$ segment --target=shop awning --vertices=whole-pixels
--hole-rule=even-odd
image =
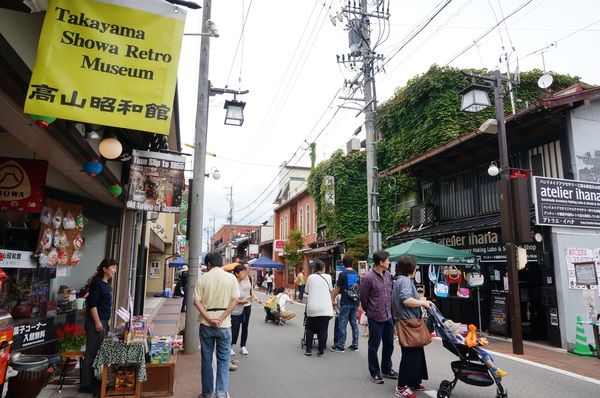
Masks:
[[[325,245],[327,246],[323,246],[312,249],[306,252],[307,253],[316,253],[325,252],[329,250],[333,249],[337,247],[337,245]]]
[[[175,260],[169,263],[169,267],[172,268],[174,267],[179,268],[185,265],[187,265],[187,263],[183,257],[180,257]]]

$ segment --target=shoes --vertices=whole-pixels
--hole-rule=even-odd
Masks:
[[[333,346],[329,349],[333,352],[345,352],[345,349],[342,347]]]
[[[353,351],[357,351],[358,349],[358,347],[353,345],[349,345],[351,346],[347,347],[348,350]]]
[[[94,384],[91,385],[83,386],[79,388],[79,392],[82,393],[86,393],[99,394],[100,392],[100,386],[98,385],[92,385]]]
[[[381,376],[376,374],[372,374],[371,377],[371,379],[374,383],[379,384],[383,384],[384,382],[384,381]]]
[[[305,351],[304,354],[306,356],[311,356],[312,354],[312,352],[310,351]]]
[[[233,371],[237,370],[238,366],[233,364],[230,364],[229,369],[229,371]]]
[[[494,372],[493,370],[494,375],[498,377],[503,377],[507,375],[507,372],[502,370],[503,369],[497,368]]]
[[[318,352],[317,357],[321,357],[325,356],[325,352]]]
[[[391,370],[387,373],[383,373],[382,371],[382,376],[386,378],[393,379],[398,379],[398,373],[396,372],[392,369],[389,369]]]
[[[248,355],[248,351],[246,347],[244,346],[242,346],[240,350],[240,353],[243,355]]]
[[[230,356],[235,356],[236,355],[233,349],[233,346],[230,350]]]
[[[230,364],[236,365],[239,364],[240,361],[236,359],[230,358]]]
[[[421,384],[420,383],[418,387],[409,387],[411,386],[407,387],[412,390],[420,391],[424,391],[425,390],[425,386]]]
[[[415,398],[418,396],[414,393],[412,391],[409,387],[405,386],[405,387],[401,389],[397,387],[395,389],[395,394],[394,392],[395,397]]]

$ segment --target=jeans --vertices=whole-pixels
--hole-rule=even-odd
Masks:
[[[216,397],[228,397],[229,364],[231,341],[231,328],[214,328],[200,323],[199,334],[201,349],[201,373],[202,397],[211,397],[215,395],[215,380],[212,367],[213,357],[216,348],[217,369],[216,382]]]
[[[344,347],[346,342],[347,330],[347,326],[349,320],[352,332],[352,346],[358,347],[359,337],[359,331],[357,318],[357,314],[358,306],[353,304],[349,305],[341,305],[340,309],[339,320],[339,339],[334,340],[334,343],[339,347]]]
[[[297,300],[301,302],[302,301],[305,289],[305,285],[299,285],[298,288],[299,292],[298,295]]]
[[[334,346],[338,346],[338,343],[340,339],[340,318],[338,313],[338,316],[335,316],[334,324],[333,343]],[[338,347],[342,347],[344,346],[340,346]]]
[[[381,375],[381,372],[388,373],[392,370],[392,362],[391,357],[393,352],[394,336],[394,326],[391,318],[382,322],[375,321],[369,317],[368,321],[369,327],[368,352],[368,364],[371,375]],[[380,368],[377,355],[380,343],[383,345],[381,363],[381,368]]]

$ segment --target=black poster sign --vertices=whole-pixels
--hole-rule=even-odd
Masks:
[[[596,183],[580,181],[538,177],[533,177],[534,190],[533,188],[536,219],[537,225],[552,225],[594,228],[600,227],[600,184]]]
[[[496,293],[492,293],[491,299],[490,314],[490,322],[488,332],[492,334],[507,336],[508,324],[508,308],[506,304],[507,296],[506,294]]]

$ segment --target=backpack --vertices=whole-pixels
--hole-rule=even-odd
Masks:
[[[360,283],[356,282],[346,291],[348,299],[353,302],[355,302],[359,300],[359,284]]]
[[[272,296],[269,300],[268,299],[267,306],[270,310],[271,314],[276,315],[280,312],[280,306],[279,301],[277,296]]]

